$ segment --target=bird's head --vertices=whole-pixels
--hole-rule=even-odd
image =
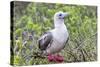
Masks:
[[[55,13],[54,17],[54,21],[55,19],[60,20],[64,20],[65,17],[69,15],[69,13],[60,11],[56,13]]]

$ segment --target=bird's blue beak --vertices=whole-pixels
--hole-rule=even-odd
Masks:
[[[70,14],[68,13],[64,13],[64,17],[68,16]]]
[[[63,19],[70,14],[68,13],[63,13]]]

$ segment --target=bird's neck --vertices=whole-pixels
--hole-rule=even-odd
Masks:
[[[62,28],[60,27],[65,26],[64,21],[65,20],[54,20],[54,24],[55,28]]]

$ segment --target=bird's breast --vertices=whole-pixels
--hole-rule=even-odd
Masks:
[[[59,29],[55,29],[53,33],[53,37],[57,40],[62,43],[66,42],[66,41],[68,37],[68,32],[66,28],[61,28]]]

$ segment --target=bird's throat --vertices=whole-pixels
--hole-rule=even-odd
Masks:
[[[55,28],[59,28],[63,26],[64,26],[64,20],[57,19],[59,20],[54,20],[54,24]]]

